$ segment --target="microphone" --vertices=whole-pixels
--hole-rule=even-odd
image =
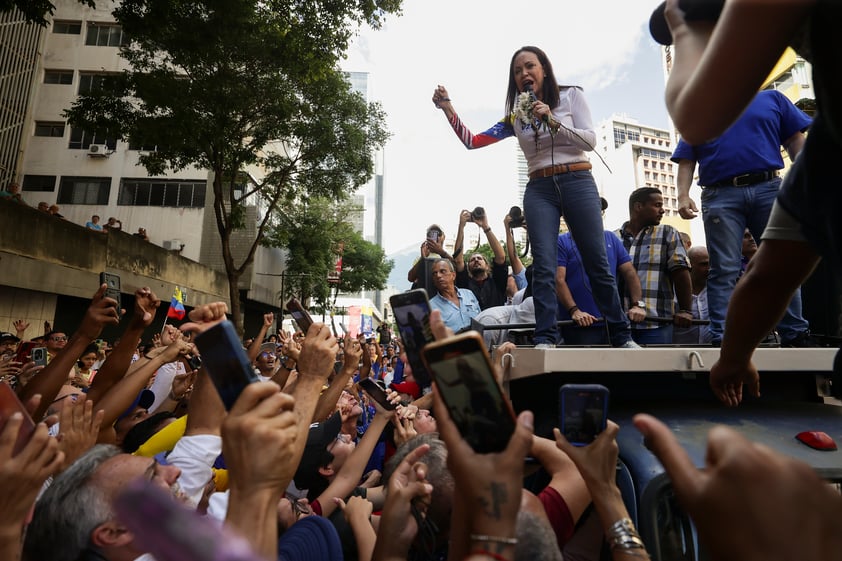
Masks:
[[[538,101],[533,90],[531,83],[524,85],[524,91],[528,93],[533,103]],[[542,121],[548,125],[549,125],[549,118],[546,114],[542,117]],[[530,109],[530,118],[532,118],[532,113]]]

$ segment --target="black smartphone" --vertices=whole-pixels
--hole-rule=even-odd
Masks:
[[[560,430],[567,440],[574,446],[586,446],[595,440],[598,434],[605,430],[608,413],[609,391],[606,387],[598,384],[564,384],[559,391],[559,420]]]
[[[12,388],[4,382],[0,382],[0,432],[12,414],[18,412],[22,414],[23,418],[12,453],[13,456],[17,455],[26,445],[34,432],[36,426],[30,415]]]
[[[494,374],[494,370],[483,339],[476,331],[468,331],[461,334],[428,344],[423,349],[422,356],[436,384],[436,388],[447,408],[451,418],[463,437],[477,453],[499,452],[505,449],[516,427],[516,418],[513,410]]]
[[[420,288],[390,296],[390,303],[398,329],[415,380],[422,388],[430,385],[431,379],[430,374],[421,356],[421,352],[426,345],[434,341],[430,324],[430,315],[431,309],[426,289]]]
[[[227,319],[196,336],[195,343],[202,356],[202,364],[213,382],[227,410],[231,408],[245,387],[249,384],[260,381],[255,372],[232,323]]]
[[[396,409],[397,406],[389,401],[385,388],[376,381],[369,378],[365,378],[359,381],[360,386],[370,397],[376,401],[385,409],[390,411]]]
[[[47,351],[46,347],[34,347],[31,352],[31,359],[35,364],[37,366],[47,366]]]
[[[107,286],[105,296],[114,299],[117,303],[116,308],[118,319],[121,319],[121,311],[122,307],[121,302],[121,284],[120,277],[115,274],[104,272],[100,272],[100,286],[105,283]]]
[[[303,333],[306,335],[311,325],[314,323],[309,313],[296,298],[292,298],[286,303],[286,308],[291,314],[293,318]]]

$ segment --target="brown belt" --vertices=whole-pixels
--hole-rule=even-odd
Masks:
[[[550,177],[557,174],[561,174],[576,171],[592,170],[592,166],[590,162],[574,162],[576,163],[564,164],[560,164],[535,171],[529,174],[529,178],[533,179]]]

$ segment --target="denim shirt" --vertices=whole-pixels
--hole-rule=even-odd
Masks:
[[[456,290],[459,298],[459,306],[457,307],[454,303],[438,294],[430,299],[431,308],[440,310],[443,322],[456,333],[471,326],[471,319],[480,314],[481,308],[479,303],[473,292],[467,289],[457,288]]]

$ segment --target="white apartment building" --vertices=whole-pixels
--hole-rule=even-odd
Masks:
[[[593,168],[592,172],[602,195],[609,203],[605,216],[605,224],[612,230],[628,219],[628,198],[631,192],[640,187],[654,187],[662,190],[667,217],[678,216],[677,193],[675,177],[678,166],[669,161],[675,144],[670,130],[645,125],[627,116],[616,114],[598,124],[596,128],[596,149],[610,168],[610,172],[596,157],[592,157]]]

